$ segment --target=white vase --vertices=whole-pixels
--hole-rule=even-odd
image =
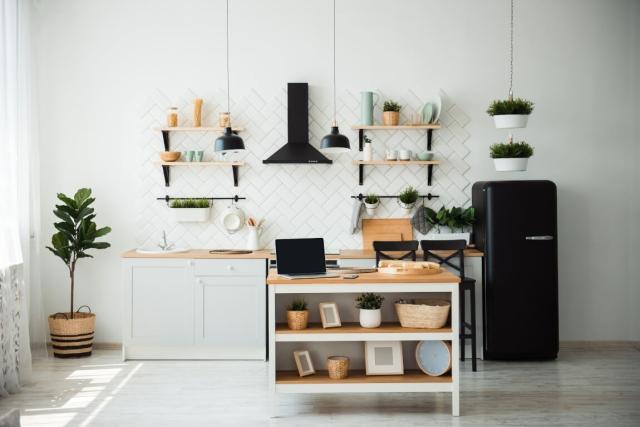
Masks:
[[[175,220],[179,222],[206,222],[209,218],[210,208],[171,208],[174,215]]]
[[[259,230],[255,227],[250,227],[249,230],[247,245],[247,249],[249,250],[256,251],[260,249],[260,245],[259,241],[260,239]]]
[[[366,328],[376,328],[380,326],[381,322],[381,309],[360,309],[359,318],[360,323],[361,327]]]
[[[376,209],[377,209],[379,205],[379,201],[376,202],[371,204],[365,202],[365,206],[367,214],[370,215],[375,215]]]
[[[470,239],[470,232],[461,232],[459,233],[439,233],[427,234],[426,237],[427,240],[465,240],[468,246]]]
[[[495,127],[498,129],[525,128],[527,125],[528,119],[528,115],[522,114],[511,114],[507,115],[495,115],[493,116]]]
[[[528,158],[495,158],[494,161],[495,171],[526,171],[528,163]]]
[[[373,159],[373,155],[372,144],[367,142],[368,143],[364,143],[363,152],[363,161],[370,161]]]

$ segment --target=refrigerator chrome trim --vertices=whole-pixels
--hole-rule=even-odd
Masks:
[[[525,238],[526,240],[541,241],[546,241],[553,240],[554,238],[554,236],[548,235],[543,235],[539,236],[526,236]]]

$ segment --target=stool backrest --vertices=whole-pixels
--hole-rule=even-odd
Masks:
[[[429,261],[431,257],[442,265],[449,266],[459,273],[460,278],[464,279],[465,275],[464,268],[464,250],[466,247],[466,240],[423,240],[419,243],[423,251],[423,261]],[[452,251],[448,254],[438,253],[435,251]],[[458,262],[457,264],[450,262],[458,256]]]
[[[373,241],[373,247],[376,253],[376,266],[378,266],[381,259],[400,260],[409,258],[413,261],[416,261],[416,252],[418,248],[419,242],[415,240],[408,241]],[[405,252],[399,256],[387,254],[390,252]]]

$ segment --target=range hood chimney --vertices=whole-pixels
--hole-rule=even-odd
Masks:
[[[327,158],[309,143],[308,92],[308,83],[288,83],[288,89],[287,93],[288,101],[288,140],[285,145],[268,158],[262,161],[265,164],[314,164],[318,163],[331,164],[333,161]]]

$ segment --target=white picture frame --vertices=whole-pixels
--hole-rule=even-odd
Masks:
[[[311,375],[316,373],[313,364],[310,354],[308,350],[302,350],[293,352],[294,358],[300,377]]]
[[[367,341],[365,344],[365,363],[366,375],[403,375],[404,373],[402,341]]]
[[[320,302],[319,305],[320,316],[323,328],[341,327],[341,322],[337,305],[335,302]]]

